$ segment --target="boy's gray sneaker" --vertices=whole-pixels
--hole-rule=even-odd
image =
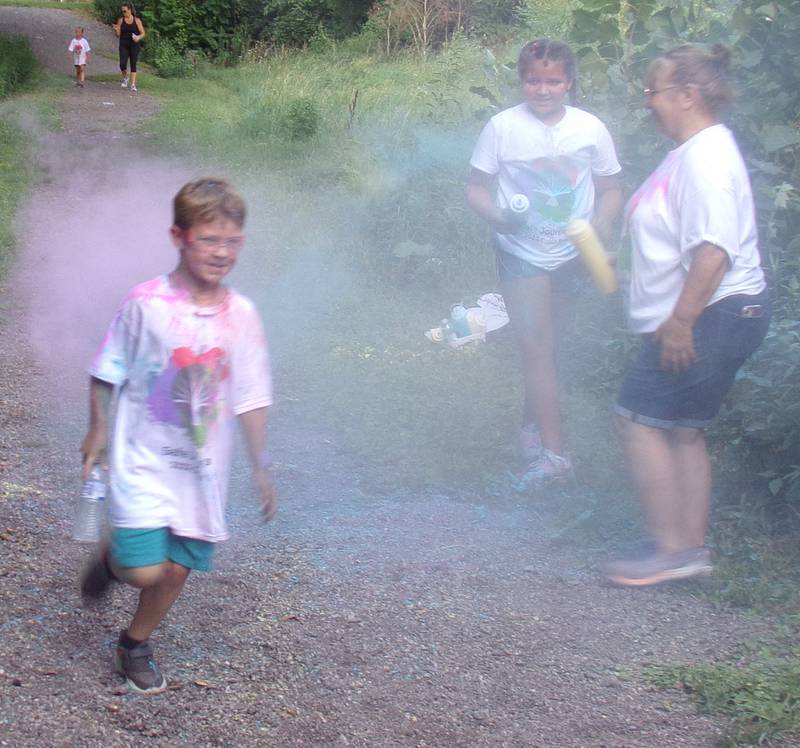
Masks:
[[[116,671],[124,676],[128,687],[135,692],[145,694],[153,694],[162,692],[167,689],[167,682],[154,659],[153,649],[148,639],[130,650],[118,644],[116,654]]]
[[[657,552],[642,559],[612,562],[606,565],[605,572],[609,581],[624,586],[648,586],[667,581],[677,580],[710,574],[713,569],[708,548],[703,546],[676,553]]]

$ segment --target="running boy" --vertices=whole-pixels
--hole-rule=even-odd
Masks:
[[[71,41],[68,47],[68,51],[72,56],[76,77],[75,86],[84,87],[85,75],[85,69],[91,50],[88,40],[84,38],[84,27],[76,27],[74,32],[75,36]]]
[[[271,520],[277,508],[266,444],[266,411],[272,400],[267,348],[258,314],[250,301],[221,283],[233,268],[244,241],[245,203],[229,182],[221,178],[200,178],[185,185],[174,198],[174,222],[169,232],[180,256],[176,270],[134,287],[123,302],[90,368],[90,426],[81,446],[84,478],[101,457],[107,443],[107,424],[112,394],[116,394],[116,410],[110,456],[111,538],[82,576],[81,591],[85,602],[99,599],[114,580],[140,588],[138,607],[128,628],[120,633],[115,664],[132,690],[149,694],[165,690],[167,683],[155,662],[149,638],[178,597],[191,570],[209,571],[215,543],[228,538],[224,517],[235,415],[241,423],[264,519]]]
[[[466,193],[468,205],[493,228],[500,287],[522,356],[525,402],[519,445],[528,465],[519,488],[539,486],[572,475],[572,461],[562,442],[558,381],[555,356],[558,335],[569,315],[576,283],[582,273],[576,250],[564,233],[571,219],[591,219],[602,238],[607,241],[623,200],[616,175],[621,170],[611,138],[603,123],[592,114],[566,104],[577,77],[577,59],[568,45],[542,38],[525,45],[517,61],[523,103],[496,114],[483,129],[470,161],[472,169]],[[525,215],[520,221],[508,220],[513,200]]]

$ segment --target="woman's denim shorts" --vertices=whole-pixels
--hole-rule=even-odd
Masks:
[[[660,365],[661,346],[653,334],[644,335],[640,349],[629,366],[621,386],[615,408],[617,414],[632,421],[654,427],[667,429],[677,426],[705,428],[718,413],[723,399],[733,382],[740,367],[762,342],[766,334],[771,314],[769,295],[766,290],[759,295],[736,295],[724,298],[707,307],[698,319],[693,329],[693,340],[696,359],[687,371],[676,374],[663,370]]]

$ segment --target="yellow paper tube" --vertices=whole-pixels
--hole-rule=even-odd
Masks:
[[[576,246],[587,269],[602,292],[608,294],[612,293],[617,290],[617,282],[615,274],[608,262],[608,258],[600,241],[592,226],[588,221],[581,219],[575,219],[567,226],[566,235]]]

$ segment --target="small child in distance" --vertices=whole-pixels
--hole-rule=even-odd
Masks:
[[[84,87],[85,75],[85,68],[91,53],[91,49],[88,41],[84,36],[84,27],[76,27],[74,33],[74,38],[69,42],[68,51],[72,56],[76,78],[75,85],[79,87]]]

